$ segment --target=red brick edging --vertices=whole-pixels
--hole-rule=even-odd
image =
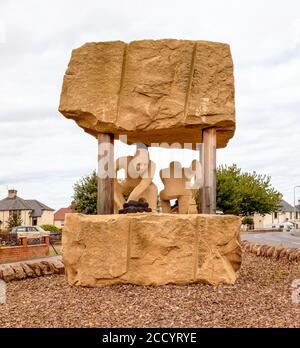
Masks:
[[[251,243],[245,240],[241,242],[242,250],[248,252],[258,255],[256,256],[269,257],[276,259],[284,259],[289,261],[290,262],[300,262],[300,249],[298,248],[290,248],[282,246],[275,246],[256,244]]]

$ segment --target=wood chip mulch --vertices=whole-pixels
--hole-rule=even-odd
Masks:
[[[184,286],[171,285],[156,287],[147,287],[127,285],[108,286],[101,288],[82,288],[68,285],[63,275],[55,275],[39,278],[11,282],[7,284],[7,303],[0,306],[0,327],[157,327],[300,327],[300,304],[293,303],[291,296],[293,289],[291,284],[294,279],[300,278],[300,268],[299,263],[290,263],[284,260],[277,260],[262,258],[246,252],[243,256],[243,263],[238,280],[234,286],[225,285],[217,287],[199,284]]]

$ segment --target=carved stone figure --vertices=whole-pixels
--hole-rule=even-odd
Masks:
[[[116,177],[119,170],[124,169],[125,171],[125,179],[121,180],[115,180],[114,196],[115,208],[115,213],[117,213],[119,209],[122,209],[125,202],[124,194],[129,195],[127,201],[143,201],[148,203],[151,210],[156,212],[158,191],[156,185],[152,182],[156,167],[154,162],[150,160],[148,150],[144,148],[137,148],[136,152],[134,156],[127,156],[118,158],[115,165]]]
[[[201,175],[200,164],[197,160],[194,160],[189,168],[183,168],[179,162],[171,162],[168,168],[162,169],[160,172],[160,176],[162,181],[164,185],[164,189],[160,193],[160,198],[162,210],[163,213],[171,213],[172,210],[170,201],[173,199],[178,199],[178,208],[177,210],[179,214],[197,213],[195,202],[193,196],[194,192],[200,188],[202,179]],[[194,183],[191,182],[194,178]]]

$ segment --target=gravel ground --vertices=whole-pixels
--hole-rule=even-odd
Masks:
[[[291,298],[291,282],[295,279],[300,277],[300,267],[299,263],[290,264],[285,261],[276,261],[246,253],[243,258],[243,263],[238,280],[234,286],[224,286],[214,287],[200,284],[187,286],[178,286],[172,285],[157,287],[147,287],[127,285],[109,286],[101,288],[92,288],[72,287],[67,284],[64,276],[52,276],[11,282],[7,284],[7,303],[0,306],[0,327],[179,327],[300,327],[300,304],[293,304]]]

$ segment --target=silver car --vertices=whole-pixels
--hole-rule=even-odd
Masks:
[[[19,227],[14,227],[11,231],[11,233],[17,233],[18,238],[24,237],[31,238],[40,238],[44,236],[49,236],[51,232],[43,230],[41,227],[37,226],[17,226]]]

